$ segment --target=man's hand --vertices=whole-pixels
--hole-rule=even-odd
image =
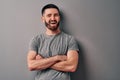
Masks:
[[[65,55],[56,55],[57,56],[55,56],[57,60],[58,58],[58,61],[66,61],[67,60],[67,56]]]
[[[57,55],[55,56],[56,60],[60,61],[64,61],[67,60],[67,56],[65,55]],[[39,54],[35,56],[37,57],[34,59],[38,60],[43,59],[43,56],[42,58]]]
[[[35,59],[38,60],[42,59],[43,57],[42,58],[39,54],[37,55],[36,55]]]

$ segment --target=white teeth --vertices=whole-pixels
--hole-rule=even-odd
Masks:
[[[56,21],[50,21],[50,24],[56,24],[58,22]]]
[[[56,24],[56,22],[51,22],[51,24]]]

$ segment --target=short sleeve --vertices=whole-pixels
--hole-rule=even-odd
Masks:
[[[77,42],[74,38],[75,37],[71,37],[71,39],[69,41],[68,50],[74,50],[79,51],[79,50]]]
[[[32,38],[29,44],[29,50],[32,50],[37,52],[38,54],[38,48],[39,44],[38,37],[36,36]]]

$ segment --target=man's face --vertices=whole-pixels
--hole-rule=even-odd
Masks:
[[[60,16],[58,10],[54,8],[49,8],[48,10],[47,8],[43,14],[42,19],[45,24],[47,28],[53,31],[57,30],[59,26],[60,18]]]

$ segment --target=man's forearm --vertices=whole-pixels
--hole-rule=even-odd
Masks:
[[[60,61],[62,62],[58,62],[52,65],[51,68],[56,70],[68,72],[74,72],[76,69],[77,68],[73,65],[69,64],[69,62],[67,61]]]
[[[45,69],[49,67],[58,61],[57,60],[55,57],[51,57],[49,58],[43,58],[38,60],[34,59],[36,60],[31,60],[29,64],[29,69],[32,70],[40,70]]]
[[[72,72],[76,71],[78,63],[78,52],[74,50],[70,50],[69,52],[68,50],[67,57],[66,61],[62,61],[58,62],[51,66],[51,68],[56,70],[68,72]]]
[[[67,59],[63,57],[65,56],[52,56],[54,57],[45,58],[35,59],[30,61],[29,65],[29,69],[32,70],[40,70],[48,68],[57,62],[62,60],[66,60]]]

